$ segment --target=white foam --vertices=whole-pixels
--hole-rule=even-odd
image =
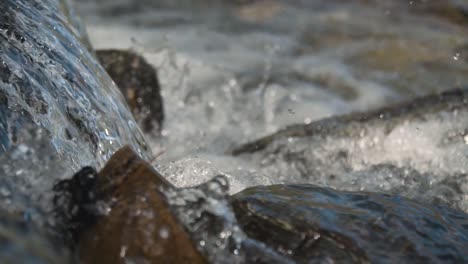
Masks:
[[[358,139],[336,138],[326,141],[305,139],[301,140],[292,139],[277,143],[294,145],[289,152],[300,158],[315,162],[307,166],[318,166],[312,170],[297,160],[287,160],[266,154],[242,159],[234,158],[223,153],[233,146],[257,138],[290,124],[311,122],[318,119],[359,110],[363,111],[406,99],[400,95],[430,93],[429,89],[449,89],[456,82],[468,82],[459,72],[463,64],[454,64],[452,46],[467,40],[455,29],[446,24],[406,14],[385,16],[390,9],[349,4],[345,5],[324,4],[327,8],[314,8],[301,10],[282,1],[279,18],[247,25],[229,16],[216,17],[216,12],[202,8],[195,12],[188,12],[184,9],[149,10],[116,18],[94,18],[88,27],[92,42],[97,48],[132,48],[141,52],[157,68],[162,86],[166,116],[162,139],[149,137],[154,153],[165,152],[156,162],[158,168],[177,186],[194,186],[217,174],[227,174],[234,192],[253,185],[286,182],[306,182],[348,189],[385,190],[406,184],[399,179],[392,179],[390,172],[381,173],[386,177],[373,180],[370,174],[344,177],[337,182],[314,174],[308,181],[303,174],[329,170],[343,175],[370,169],[373,165],[384,164],[415,169],[420,173],[431,173],[436,181],[443,181],[440,175],[466,172],[466,149],[466,135],[456,134],[449,144],[441,144],[451,128],[460,130],[466,122],[448,114],[444,118],[401,124],[388,134],[381,128],[375,127]],[[349,58],[364,59],[360,56],[387,48],[386,43],[394,43],[399,48],[422,42],[434,45],[426,48],[435,50],[431,54],[440,59],[440,64],[458,69],[445,72],[440,69],[429,71],[424,64],[395,71],[361,67]],[[418,78],[409,83],[404,82],[407,70]],[[338,158],[332,156],[343,150],[349,156]],[[466,197],[466,186],[457,181]],[[105,0],[98,5],[107,9]],[[162,25],[165,19],[172,22]],[[445,40],[454,39],[450,44]]]

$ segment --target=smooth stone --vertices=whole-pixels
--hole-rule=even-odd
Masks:
[[[300,124],[289,126],[274,133],[231,150],[230,153],[254,165],[257,169],[257,173],[267,178],[269,184],[297,183],[312,184],[351,191],[372,191],[396,194],[428,203],[444,203],[461,210],[468,211],[468,201],[466,197],[468,182],[466,175],[468,169],[466,151],[468,124],[468,89],[455,89],[442,93],[418,98],[402,103],[370,111],[326,118],[307,124]]]
[[[124,96],[136,120],[145,132],[158,131],[161,129],[164,118],[163,100],[160,91],[160,86],[157,75],[156,69],[146,61],[144,57],[128,50],[97,50],[96,55],[101,64],[117,85]]]
[[[242,145],[229,151],[234,156],[251,153],[263,150],[275,141],[282,139],[289,138],[319,137],[324,139],[334,137],[340,137],[361,138],[363,132],[378,127],[389,133],[397,126],[409,121],[423,121],[431,116],[441,118],[448,112],[453,112],[457,110],[466,110],[468,107],[468,88],[466,89],[456,89],[436,94],[421,97],[405,102],[385,107],[367,112],[355,113],[322,119],[308,124],[303,124],[291,125],[272,134]]]
[[[231,201],[239,223],[245,232],[252,238],[263,242],[299,263],[462,263],[468,262],[468,217],[466,213],[441,206],[433,206],[417,202],[398,196],[366,192],[348,192],[319,187],[312,185],[275,185],[249,188],[233,196]]]
[[[85,36],[83,31],[78,29],[77,23],[73,17],[74,12],[66,2],[47,0],[42,1],[24,0],[18,1],[6,0],[0,2],[0,91],[4,105],[1,111],[3,121],[0,126],[0,154],[4,153],[13,146],[21,144],[21,134],[27,125],[47,131],[50,143],[67,165],[81,167],[93,161],[99,168],[118,149],[124,145],[130,145],[144,157],[150,157],[150,151],[141,132],[127,107],[121,94],[105,71],[98,63],[94,55],[84,41]]]

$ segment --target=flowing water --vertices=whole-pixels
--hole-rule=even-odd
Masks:
[[[157,69],[164,101],[165,119],[162,131],[150,131],[145,134],[149,149],[115,86],[97,63],[77,20],[60,15],[58,1],[7,1],[0,2],[0,7],[4,13],[0,26],[0,44],[2,64],[0,68],[0,113],[4,118],[0,122],[1,164],[1,187],[2,209],[20,214],[23,221],[33,219],[36,224],[48,225],[51,220],[40,213],[50,210],[51,186],[59,179],[70,176],[82,166],[91,165],[100,168],[119,147],[128,143],[147,160],[152,154],[159,155],[153,165],[176,186],[184,187],[207,183],[198,187],[182,189],[166,194],[179,217],[203,252],[215,263],[242,263],[246,260],[261,259],[266,262],[287,263],[291,261],[249,237],[240,228],[226,195],[226,178],[232,194],[251,186],[281,183],[305,183],[331,187],[340,190],[385,192],[400,195],[442,207],[423,217],[424,221],[440,215],[449,222],[458,220],[461,224],[447,230],[447,241],[454,243],[441,250],[443,259],[466,259],[466,253],[456,250],[468,242],[464,211],[468,212],[467,152],[466,90],[441,102],[440,98],[424,99],[409,107],[392,108],[363,119],[352,114],[347,118],[314,123],[323,118],[374,109],[433,93],[468,86],[468,6],[464,0],[434,1],[334,0],[330,1],[274,0],[233,1],[215,0],[94,0],[81,0],[76,3],[86,25],[93,48],[129,48],[143,54]],[[313,135],[298,136],[291,132],[280,132],[271,145],[257,151],[232,154],[240,145],[295,124],[310,125],[309,130],[319,131]],[[15,230],[0,234],[7,241],[22,241],[35,233],[6,222],[0,224],[0,231]],[[314,195],[312,190],[288,204],[292,197],[285,196],[285,211],[312,210],[308,206],[298,207],[295,203],[313,204]],[[411,210],[414,206],[405,200],[379,198],[384,207]],[[438,226],[430,226],[424,232],[435,232],[416,240],[408,239],[417,250],[424,237],[437,247]],[[350,193],[330,195],[339,208],[356,195]],[[268,201],[281,197],[282,193],[272,191],[259,206],[269,212]],[[37,263],[51,247],[47,245],[31,263]],[[319,125],[329,123],[336,129],[313,130]],[[342,213],[325,205],[324,215]],[[444,210],[446,204],[460,211]],[[424,206],[414,205],[415,210],[425,211]],[[206,182],[219,174],[226,176]],[[364,210],[379,211],[374,206]]]
[[[91,41],[96,48],[115,48],[132,49],[143,54],[158,70],[166,117],[161,134],[146,134],[154,153],[163,153],[153,164],[177,186],[192,186],[206,181],[218,174],[224,174],[229,181],[231,194],[251,186],[284,183],[305,183],[351,191],[376,191],[400,195],[429,204],[442,204],[468,212],[467,145],[466,92],[449,94],[444,97],[429,97],[408,105],[397,106],[361,116],[351,113],[371,110],[438,92],[468,87],[468,4],[463,1],[298,1],[267,0],[249,1],[129,1],[80,1],[79,7],[85,17]],[[270,194],[259,193],[260,206],[254,202],[246,206],[259,212],[244,212],[239,215],[260,215],[262,220],[257,223],[248,217],[243,224],[253,222],[253,236],[267,243],[276,235],[288,245],[295,240],[280,228],[285,222],[294,225],[292,218],[281,222],[281,215],[297,214],[289,210],[304,212],[302,218],[317,224],[314,209],[317,202],[313,192],[285,197],[285,206],[269,202],[283,196],[273,188]],[[449,231],[450,235],[459,236],[458,253],[438,253],[437,246],[430,250],[434,255],[417,252],[432,260],[457,261],[452,257],[465,259],[463,249],[467,241],[466,228],[462,223],[457,231]],[[240,152],[233,156],[231,152],[242,144],[283,129],[289,125],[297,125],[280,131],[263,150]],[[350,204],[342,210],[324,204],[323,216],[336,215],[353,218]],[[442,245],[433,226],[421,233],[435,236],[427,242]],[[298,248],[282,251],[297,256],[306,242],[300,240]],[[391,259],[399,254],[384,250],[378,259]],[[380,219],[393,218],[392,209],[386,209]],[[401,231],[405,241],[414,241],[411,232]],[[307,256],[318,261],[334,261],[326,256]],[[401,226],[406,226],[405,216],[420,221],[400,211]],[[330,254],[340,261],[336,248]],[[296,136],[307,130],[314,131],[304,136]],[[300,205],[309,203],[313,205],[307,210]],[[258,225],[271,227],[258,232]],[[331,121],[313,122],[331,116]],[[379,206],[390,208],[392,204],[385,202]],[[403,202],[403,207],[410,211],[412,206]],[[373,205],[370,196],[363,203]],[[392,238],[384,234],[383,244]],[[342,119],[333,116],[352,114]],[[322,228],[329,230],[334,228],[326,224]],[[423,222],[436,220],[424,217]],[[255,192],[248,199],[255,199]]]
[[[292,124],[308,124],[321,118],[377,108],[428,94],[465,86],[468,82],[468,32],[467,4],[463,1],[337,1],[290,1],[270,0],[248,1],[87,1],[79,1],[78,7],[84,15],[91,41],[96,48],[128,48],[140,52],[157,68],[162,87],[166,118],[161,136],[147,135],[154,153],[164,152],[155,164],[177,186],[189,186],[203,182],[221,172],[226,173],[231,185],[231,192],[236,192],[246,187],[260,184],[290,182],[302,182],[326,185],[341,189],[385,190],[402,186],[401,182],[387,175],[385,180],[366,177],[365,183],[355,185],[356,177],[337,177],[341,180],[330,183],[318,180],[289,177],[297,171],[286,163],[265,160],[264,156],[244,159],[224,154],[234,147]],[[433,182],[429,173],[442,171],[440,163],[445,162],[446,171],[461,173],[466,171],[465,145],[463,140],[454,147],[446,148],[437,145],[441,137],[447,137],[445,125],[457,124],[458,120],[448,117],[435,120],[422,121],[423,136],[412,130],[410,125],[403,126],[381,140],[383,147],[364,147],[351,150],[346,137],[323,140],[303,148],[319,149],[315,155],[322,160],[330,159],[330,148],[345,148],[350,154],[351,172],[358,173],[372,165],[408,166],[425,176],[415,176],[425,183]],[[461,190],[456,199],[465,201],[461,207],[466,208],[468,188],[459,181],[454,183]],[[379,137],[379,129],[375,128],[373,133],[362,140],[364,145]],[[416,197],[418,188],[411,188],[405,195]],[[391,185],[386,188],[375,188],[379,185]],[[438,176],[444,181],[450,176]]]
[[[1,1],[0,6],[2,12],[0,26],[0,85],[1,115],[0,144],[1,174],[8,177],[2,177],[2,207],[17,207],[15,211],[22,212],[30,217],[36,217],[36,210],[42,211],[50,209],[51,187],[56,180],[68,177],[83,166],[90,165],[101,167],[116,150],[125,144],[130,144],[143,156],[150,156],[140,131],[117,89],[91,53],[82,43],[80,32],[73,26],[74,22],[60,12],[60,1],[40,2],[26,1]]]

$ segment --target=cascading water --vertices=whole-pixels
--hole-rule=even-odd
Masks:
[[[305,183],[352,191],[377,191],[399,195],[429,204],[448,206],[468,212],[466,153],[466,91],[450,93],[446,96],[425,98],[408,105],[379,110],[367,116],[352,114],[341,119],[333,116],[371,110],[437,92],[466,87],[468,74],[466,16],[467,5],[462,1],[433,2],[429,1],[292,1],[270,0],[248,1],[145,1],[141,0],[99,1],[81,1],[79,7],[85,14],[91,41],[96,48],[129,48],[142,53],[158,70],[166,117],[162,132],[147,135],[154,153],[162,153],[153,165],[174,184],[182,187],[200,184],[219,174],[224,174],[229,181],[231,194],[251,186],[284,183]],[[268,225],[275,220],[275,212],[289,214],[287,202],[283,210],[267,203],[284,195],[273,189],[255,205],[256,194],[246,191],[247,209],[238,215],[261,216],[261,220],[247,220],[242,224],[248,229],[251,222],[254,230],[250,235],[268,240],[279,233],[294,241],[282,231],[291,229],[292,220]],[[278,133],[266,147],[257,151],[239,151],[231,156],[232,150],[243,150],[243,144],[295,124],[301,124]],[[298,248],[288,250],[279,246],[279,251],[293,256],[317,239],[310,234],[298,241]],[[283,199],[291,201],[292,210],[310,210],[300,207],[302,203],[316,203],[289,193]],[[434,260],[452,261],[465,258],[462,251],[449,256],[424,255]],[[454,234],[459,235],[461,245],[467,242],[466,229],[462,223]],[[372,212],[376,207],[371,198],[364,198],[363,202]],[[339,210],[329,208],[323,215],[347,215]],[[324,256],[308,256],[323,261],[333,261]],[[273,228],[258,231],[257,224]],[[330,121],[313,122],[330,116]],[[383,260],[393,257],[389,250]],[[354,195],[339,194],[352,200]],[[312,191],[303,196],[316,197]],[[264,215],[273,207],[273,215]],[[411,210],[412,205],[404,204],[405,209]],[[401,226],[407,223],[402,215]],[[366,254],[356,252],[358,258]],[[424,217],[423,221],[433,221]]]
[[[65,2],[23,0],[25,1],[1,1],[0,6],[2,13],[0,17],[0,98],[1,103],[0,140],[1,208],[13,213],[23,215],[24,220],[47,226],[53,221],[48,216],[51,209],[52,187],[57,180],[68,177],[82,167],[88,165],[102,167],[112,153],[124,145],[129,144],[144,157],[150,157],[145,140],[118,90],[82,41],[84,37],[74,26],[74,22],[60,12]]]
[[[365,172],[372,166],[394,167],[401,172],[415,171],[415,184],[422,187],[443,182],[449,193],[457,193],[452,200],[458,207],[467,208],[465,177],[451,179],[451,174],[462,174],[466,171],[464,135],[464,107],[457,111],[427,106],[425,119],[420,121],[412,109],[404,113],[389,135],[384,129],[385,119],[378,125],[362,123],[356,130],[357,135],[322,138],[302,140],[285,137],[284,148],[276,148],[277,152],[237,158],[225,154],[237,146],[292,124],[308,124],[320,118],[377,108],[423,95],[461,87],[467,83],[468,63],[465,56],[467,42],[466,21],[461,16],[468,6],[462,1],[448,1],[444,4],[422,1],[395,1],[391,3],[384,1],[287,1],[271,0],[247,2],[207,1],[88,1],[79,2],[80,11],[85,14],[91,40],[96,48],[131,48],[141,52],[158,69],[165,105],[166,119],[161,137],[148,135],[154,153],[164,152],[155,164],[160,171],[179,187],[199,184],[222,172],[228,176],[233,194],[246,187],[261,184],[306,182],[353,190],[386,190],[397,189],[405,185],[404,177],[392,176],[391,169],[376,169],[387,176],[374,181],[372,172]],[[317,178],[345,173],[369,176],[337,177],[336,181]],[[301,175],[301,159],[313,168],[302,172],[316,178],[308,179]],[[414,198],[420,194],[417,188],[409,188],[407,195]],[[445,139],[456,143],[438,144]],[[341,165],[348,169],[333,169]],[[280,158],[289,155],[289,160]]]
[[[53,226],[54,219],[49,217],[52,185],[59,179],[68,178],[81,167],[91,165],[99,169],[117,149],[127,143],[148,161],[153,153],[160,155],[153,165],[177,187],[200,186],[164,192],[169,202],[201,253],[214,263],[239,263],[259,261],[281,263],[301,262],[305,257],[320,261],[334,261],[326,254],[299,255],[319,240],[319,248],[342,253],[351,262],[379,258],[390,259],[382,252],[385,236],[368,255],[349,240],[362,235],[348,235],[342,224],[318,226],[316,232],[302,236],[304,220],[314,221],[313,213],[342,216],[351,225],[370,226],[386,231],[394,224],[408,229],[412,221],[425,223],[423,232],[435,232],[425,236],[415,231],[421,239],[412,240],[412,232],[402,233],[400,237],[417,257],[452,261],[468,259],[461,250],[468,241],[464,212],[468,212],[468,186],[466,174],[466,107],[465,92],[444,99],[429,97],[410,107],[391,108],[365,118],[358,115],[313,122],[322,118],[372,109],[419,96],[465,86],[468,82],[467,3],[454,0],[440,4],[427,1],[302,1],[262,0],[252,1],[193,0],[183,1],[146,1],[142,0],[100,1],[84,0],[77,3],[87,25],[93,48],[134,48],[157,68],[164,100],[165,118],[162,131],[149,131],[143,136],[114,84],[96,61],[86,37],[67,1],[6,1],[0,2],[3,13],[0,23],[0,115],[0,152],[2,209],[42,226]],[[234,193],[251,186],[281,183],[308,183],[343,190],[385,192],[412,198],[430,207],[388,195],[343,193],[317,187],[298,186],[248,190],[229,199],[226,180]],[[262,149],[242,152],[242,144],[294,124],[306,125],[290,127],[266,139],[274,139]],[[36,233],[12,228],[10,223],[0,223],[0,231],[16,230],[12,233],[0,233],[8,241],[22,241]],[[309,216],[276,221],[275,215],[297,210]],[[393,208],[401,208],[415,213],[401,218]],[[291,238],[293,249],[283,248],[284,238]],[[430,249],[440,241],[447,244],[439,251]],[[32,261],[49,256],[45,248]],[[429,248],[420,249],[424,238],[431,242]],[[277,228],[273,230],[254,228],[263,224]],[[292,235],[270,241],[277,233]],[[322,211],[317,211],[317,201],[325,201]],[[157,232],[162,237],[170,236],[164,228]],[[359,209],[370,213],[359,217]],[[231,204],[244,206],[233,211]],[[458,223],[447,230],[446,223]],[[441,214],[444,221],[435,220]],[[441,240],[435,234],[445,234]]]

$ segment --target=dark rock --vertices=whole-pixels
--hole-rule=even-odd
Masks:
[[[466,175],[468,160],[465,153],[468,136],[468,89],[459,89],[419,98],[408,102],[372,111],[322,119],[307,125],[303,124],[290,126],[275,133],[235,149],[232,153],[256,166],[259,174],[268,175],[271,184],[294,183],[316,184],[351,191],[375,191],[396,194],[428,203],[444,203],[461,210],[468,211],[468,204],[464,198],[468,181]]]
[[[468,217],[466,213],[441,206],[432,206],[420,203],[397,196],[383,194],[362,192],[345,192],[309,185],[276,185],[265,187],[254,187],[232,196],[232,203],[239,223],[250,237],[261,241],[292,258],[298,263],[419,263],[464,263],[468,261]]]
[[[262,243],[248,238],[240,228],[238,224],[229,201],[227,179],[223,176],[217,176],[211,180],[198,186],[188,188],[172,189],[165,192],[169,204],[178,218],[190,234],[197,247],[197,249],[205,255],[210,263],[229,264],[256,263],[293,263],[290,259],[281,255]]]
[[[120,89],[127,101],[135,117],[140,124],[144,131],[149,132],[154,129],[158,130],[162,127],[162,123],[164,119],[163,100],[160,94],[160,87],[156,71],[153,66],[148,63],[143,57],[130,51],[120,50],[97,50],[96,54],[102,65]]]
[[[96,160],[96,164],[103,164],[112,153],[125,144],[129,144],[143,156],[148,157],[149,153],[142,134],[125,104],[119,92],[106,73],[97,62],[95,57],[84,42],[85,34],[83,30],[77,28],[79,23],[73,18],[73,13],[66,1],[40,1],[26,0],[16,1],[8,0],[0,2],[0,92],[6,105],[1,111],[3,121],[0,130],[1,143],[0,154],[5,152],[13,145],[20,144],[22,141],[15,141],[15,130],[20,130],[27,124],[49,132],[50,140],[58,153],[73,163],[83,165],[89,162],[89,158]]]
[[[184,228],[178,221],[168,206],[166,199],[161,190],[174,188],[147,163],[139,158],[130,148],[126,147],[115,153],[98,175],[92,168],[85,168],[71,179],[58,183],[54,189],[58,192],[55,200],[56,212],[78,245],[82,263],[125,263],[129,261],[142,261],[146,263],[206,263],[205,258],[198,252]]]
[[[306,125],[302,124],[289,126],[273,134],[235,148],[229,152],[235,155],[240,155],[244,153],[250,153],[263,150],[276,140],[291,137],[319,137],[323,138],[334,137],[348,137],[359,138],[364,130],[368,130],[377,127],[381,127],[388,134],[397,126],[407,121],[424,121],[432,116],[439,117],[451,112],[459,110],[466,110],[468,102],[468,89],[456,89],[438,94],[421,97],[413,100],[368,112],[350,114],[341,116],[322,119]]]
[[[71,179],[62,181],[55,185],[55,216],[62,225],[61,229],[68,234],[70,246],[78,246],[82,262],[87,263],[125,263],[125,261],[147,261],[144,263],[218,263],[222,264],[253,263],[292,263],[290,259],[281,255],[260,242],[247,238],[238,225],[228,199],[227,178],[219,176],[199,186],[188,188],[175,188],[128,148],[124,148],[116,153],[100,173],[89,167],[84,168]]]

